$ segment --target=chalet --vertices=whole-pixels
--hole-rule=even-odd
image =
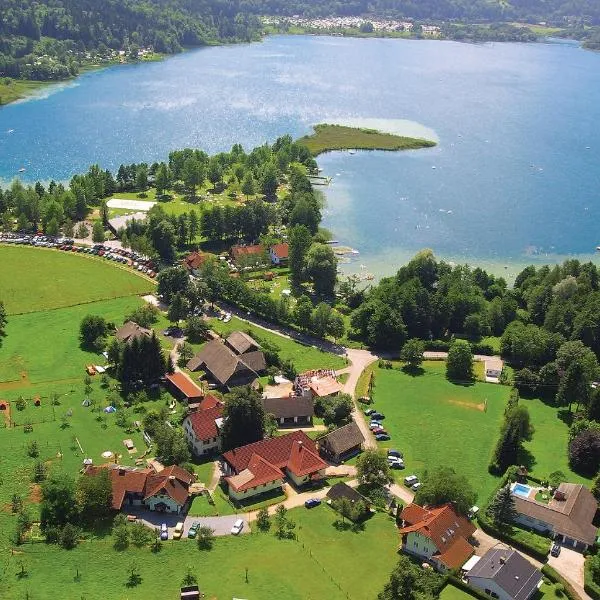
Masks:
[[[157,471],[151,468],[140,469],[112,464],[98,467],[88,466],[85,472],[87,476],[95,476],[103,469],[108,469],[112,486],[112,508],[116,510],[126,510],[130,507],[144,507],[152,511],[173,513],[180,514],[185,508],[189,498],[189,486],[194,480],[194,476],[187,471],[177,466],[170,466]]]
[[[415,504],[411,504],[404,508],[400,516],[403,523],[399,532],[402,538],[401,550],[422,560],[429,561],[440,573],[460,568],[474,552],[474,548],[468,541],[476,530],[475,526],[467,519],[457,514],[451,504],[449,503],[438,507],[422,507]]]
[[[133,339],[145,337],[151,338],[153,333],[152,330],[144,328],[132,321],[126,321],[124,325],[117,329],[114,336],[120,341],[129,344]]]
[[[303,431],[296,431],[285,435],[256,442],[227,452],[223,455],[225,479],[229,489],[229,496],[236,500],[242,500],[274,490],[282,487],[286,478],[296,486],[301,486],[309,482],[322,479],[325,475],[326,464],[319,456],[314,442]]]
[[[194,455],[199,457],[217,452],[221,450],[221,432],[223,421],[223,402],[212,396],[206,396],[198,408],[199,409],[188,414],[183,421],[183,428],[185,436]]]
[[[196,251],[191,253],[183,259],[182,263],[186,268],[192,275],[199,275],[200,269],[204,264],[210,255]]]
[[[536,594],[542,583],[542,575],[540,571],[520,554],[513,549],[494,547],[486,552],[482,558],[472,567],[466,575],[467,580],[470,585],[481,590],[493,598],[497,598],[501,600],[528,600]]]
[[[361,452],[365,439],[356,422],[353,421],[348,424],[332,431],[318,440],[319,453],[328,459],[339,463]]]
[[[513,485],[513,496],[517,513],[516,522],[545,534],[551,535],[565,545],[580,551],[584,551],[595,543],[597,529],[592,525],[598,506],[597,501],[588,489],[581,484],[561,483],[555,492],[553,498],[546,504],[536,501],[533,494],[525,497],[516,493]]]
[[[269,250],[269,254],[271,261],[274,265],[280,265],[288,263],[289,253],[289,243],[281,243],[270,247]]]
[[[308,427],[312,426],[312,420],[314,413],[314,402],[311,396],[290,396],[278,398],[263,398],[262,402],[265,413],[273,416],[280,427],[286,426],[303,427]]]
[[[180,371],[176,371],[175,373],[165,375],[165,381],[167,386],[173,395],[178,399],[187,403],[193,403],[201,401],[204,396],[203,390],[199,387],[184,373]]]

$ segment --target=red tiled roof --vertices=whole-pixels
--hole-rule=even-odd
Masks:
[[[177,465],[172,465],[165,468],[159,472],[159,476],[167,477],[174,476],[180,481],[186,484],[186,485],[190,485],[194,480],[194,476],[190,473]]]
[[[255,452],[251,457],[247,467],[237,475],[230,476],[225,478],[229,485],[235,490],[239,492],[279,480],[282,480],[284,476],[282,471],[267,460]]]
[[[217,437],[219,433],[215,421],[223,416],[223,404],[217,401],[218,403],[210,408],[202,410],[202,404],[200,410],[189,414],[186,418],[189,419],[192,429],[196,435],[197,438],[204,441]]]
[[[220,399],[212,395],[206,395],[200,403],[199,410],[207,410],[218,406],[222,406],[222,403]]]
[[[183,484],[176,476],[163,476],[164,470],[155,475],[149,475],[147,479],[144,496],[144,500],[160,494],[170,496],[178,505],[183,506],[187,500],[188,496],[188,491],[187,486]]]
[[[191,270],[196,269],[203,265],[207,261],[208,255],[197,252],[193,252],[187,256],[183,261],[186,267]]]
[[[166,374],[166,379],[182,393],[187,398],[191,398],[195,399],[203,397],[203,390],[190,380],[183,372],[178,371],[171,374]]]
[[[281,436],[260,441],[226,452],[223,456],[237,474],[247,468],[252,456],[256,453],[273,465],[281,469],[288,468],[295,476],[302,476],[326,468],[327,464],[318,456],[315,443],[303,431],[297,431]],[[300,449],[298,442],[302,442]]]
[[[271,251],[273,255],[274,255],[280,259],[287,259],[289,255],[289,243],[280,243],[271,247]]]
[[[242,256],[257,255],[264,253],[264,248],[262,245],[258,245],[244,246],[236,245],[231,247],[231,253],[234,259],[237,259]]]

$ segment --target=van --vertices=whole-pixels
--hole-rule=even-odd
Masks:
[[[418,477],[415,475],[411,475],[404,478],[404,484],[409,487],[413,485],[418,482]]]

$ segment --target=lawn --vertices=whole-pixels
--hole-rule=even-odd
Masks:
[[[211,494],[214,504],[215,505],[210,504],[204,495],[198,496],[194,499],[188,513],[191,516],[197,516],[201,517],[216,516],[235,514],[237,512],[219,486]]]
[[[399,480],[409,474],[423,475],[425,471],[440,466],[449,466],[468,477],[478,495],[479,501],[485,501],[496,484],[496,479],[488,474],[487,466],[498,435],[503,413],[509,393],[508,387],[478,382],[469,386],[457,385],[449,382],[445,377],[445,363],[437,362],[424,362],[422,375],[411,376],[396,368],[392,370],[375,368],[374,407],[387,416],[383,424],[393,438],[381,446],[398,448],[404,452],[407,467],[405,471],[394,471]]]
[[[161,552],[154,554],[148,549],[130,548],[123,552],[115,552],[109,539],[83,543],[76,550],[66,551],[41,544],[25,545],[23,554],[7,557],[1,566],[5,574],[0,581],[0,597],[7,600],[24,598],[28,590],[38,600],[55,599],[57,589],[65,600],[85,598],[160,600],[177,597],[181,580],[190,566],[198,578],[199,586],[207,598],[285,598],[289,600],[363,600],[372,599],[383,587],[397,560],[396,550],[398,539],[393,520],[380,513],[367,522],[364,531],[338,530],[333,524],[337,517],[326,505],[308,511],[302,508],[290,511],[289,515],[297,524],[298,541],[279,541],[271,532],[216,539],[212,551],[200,552],[192,540],[165,542]],[[138,565],[142,583],[136,587],[127,587],[128,571],[132,562]],[[27,572],[26,578],[17,577],[21,561]]]
[[[0,280],[2,284],[0,291],[0,298],[4,303],[9,315],[52,309],[106,299],[144,294],[154,290],[155,286],[148,280],[136,275],[132,271],[117,267],[113,264],[87,256],[64,252],[52,249],[0,245]]]
[[[468,600],[473,598],[473,596],[450,584],[447,584],[443,589],[439,597],[440,600]]]
[[[247,333],[250,329],[250,334],[276,345],[280,350],[280,357],[285,360],[291,360],[299,373],[312,369],[323,368],[341,369],[346,366],[344,358],[321,350],[315,347],[301,344],[291,339],[283,337],[243,321],[234,316],[228,324],[216,319],[211,321],[211,328],[222,335],[228,335],[233,331],[242,331]]]

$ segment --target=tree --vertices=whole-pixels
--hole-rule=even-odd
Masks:
[[[295,534],[294,530],[296,525],[293,521],[291,521],[287,515],[287,510],[283,504],[279,504],[276,509],[274,520],[275,530],[275,536],[280,539],[295,539]]]
[[[306,256],[306,272],[313,284],[316,294],[322,297],[333,297],[337,274],[337,259],[332,249],[329,245],[321,244],[313,244],[310,248]]]
[[[98,220],[94,222],[92,233],[92,238],[93,242],[99,243],[103,243],[105,241],[105,237],[104,228],[102,222]]]
[[[328,332],[328,330],[332,312],[332,307],[322,301],[312,313],[311,318],[310,330],[316,337],[324,337]]]
[[[178,293],[186,294],[190,282],[187,270],[183,267],[171,267],[161,270],[157,278],[158,282],[158,288],[157,293],[162,296],[163,300],[169,304],[174,294]]]
[[[498,490],[494,498],[488,507],[487,514],[492,520],[496,526],[509,525],[513,523],[517,517],[517,513],[514,498],[509,483]]]
[[[592,493],[596,499],[596,500],[600,502],[600,473],[599,473],[594,480],[593,483],[591,490]]]
[[[241,189],[242,193],[248,197],[256,193],[256,184],[251,172],[247,172],[242,182]]]
[[[198,581],[196,576],[193,571],[191,566],[188,566],[187,569],[186,574],[182,580],[181,585],[183,587],[197,585]]]
[[[406,555],[402,554],[399,557],[398,562],[391,574],[389,582],[385,586],[383,591],[378,594],[378,600],[433,600],[438,597],[441,590],[445,583],[445,579],[431,569],[424,569],[419,565],[411,561]]]
[[[170,302],[167,315],[169,319],[172,323],[177,323],[180,319],[185,319],[188,313],[188,309],[187,302],[185,298],[182,294],[178,292],[173,295]]]
[[[270,163],[266,165],[262,172],[260,183],[261,188],[261,192],[268,198],[275,197],[277,191],[278,185],[278,177],[277,170],[274,165]]]
[[[170,427],[162,421],[154,433],[154,439],[157,449],[157,454],[161,459],[163,463],[171,465],[171,464],[182,465],[190,461],[190,451],[182,429],[175,429]]]
[[[62,529],[59,541],[62,548],[69,550],[75,548],[77,545],[80,532],[79,528],[71,523],[66,523]]]
[[[569,464],[573,470],[585,476],[592,476],[596,474],[600,466],[600,431],[594,428],[583,431],[572,440],[569,445]]]
[[[46,478],[47,471],[46,466],[43,461],[37,461],[34,465],[32,478],[34,483],[39,483],[43,482]]]
[[[312,237],[308,228],[303,225],[298,225],[291,228],[289,232],[289,252],[288,263],[290,271],[290,281],[292,286],[297,287],[301,284],[305,276],[306,257],[310,249],[312,242]]]
[[[467,515],[468,511],[475,503],[477,496],[468,480],[465,476],[457,474],[452,468],[444,467],[440,467],[429,473],[415,496],[415,503],[422,505],[439,505],[450,502],[460,514]]]
[[[419,368],[423,360],[423,354],[425,350],[424,342],[415,338],[407,341],[402,348],[399,359],[405,362],[413,369]]]
[[[165,163],[161,163],[159,166],[155,176],[155,184],[157,197],[161,197],[164,196],[165,192],[168,188],[170,184],[168,169]]]
[[[471,381],[473,377],[473,356],[470,344],[464,340],[459,339],[452,342],[448,354],[446,366],[446,374],[448,379],[458,381]]]
[[[0,349],[2,346],[3,338],[6,336],[5,327],[7,323],[6,312],[5,306],[1,300],[0,302]]]
[[[571,407],[573,402],[577,402],[577,408],[581,403],[586,407],[589,403],[591,395],[591,381],[586,377],[584,364],[579,359],[571,363],[567,368],[564,376],[560,380],[558,391],[556,397],[556,403],[560,406],[568,405],[569,412],[571,412]]]
[[[368,486],[379,487],[385,486],[393,480],[387,459],[383,453],[376,449],[366,449],[358,458],[356,464],[358,478],[361,483]]]
[[[208,323],[202,317],[196,316],[192,316],[187,319],[185,331],[188,340],[192,343],[200,343],[206,340],[209,329]]]
[[[160,315],[160,310],[154,305],[149,303],[145,303],[136,309],[125,318],[125,321],[132,321],[145,328],[151,328],[151,326],[157,322]]]
[[[105,337],[112,328],[112,325],[102,317],[93,315],[87,315],[82,320],[80,324],[80,331],[79,338],[83,348],[93,351],[99,351],[104,347],[105,341]]]
[[[119,524],[113,528],[114,548],[119,551],[124,550],[129,546],[129,527],[125,524]]]
[[[567,480],[567,478],[563,471],[558,470],[551,473],[548,477],[548,485],[553,488],[557,489],[559,485]]]
[[[39,455],[39,447],[37,441],[33,440],[27,444],[27,446],[26,451],[28,456],[32,458],[37,458]]]
[[[92,475],[84,474],[77,480],[77,504],[79,512],[86,521],[92,522],[106,518],[111,514],[113,495],[109,469],[101,469]]]
[[[77,517],[76,505],[75,482],[71,477],[63,473],[53,473],[43,484],[41,489],[42,493],[42,498],[40,512],[40,516],[41,528],[44,533],[47,528],[53,526],[61,527],[73,520]]]
[[[340,394],[336,396],[329,396],[318,398],[315,402],[314,410],[317,416],[323,418],[325,425],[329,426],[334,425],[338,427],[351,421],[351,414],[354,407],[351,395],[345,394]]]
[[[199,550],[211,550],[213,546],[214,542],[214,529],[208,526],[203,525],[199,527],[197,531],[197,544]]]
[[[176,243],[176,236],[174,227],[168,220],[164,219],[158,223],[155,227],[150,230],[151,241],[154,248],[163,262],[171,264],[175,261],[176,253],[175,247]]]
[[[506,412],[504,422],[501,428],[500,436],[495,448],[492,460],[489,466],[489,471],[493,474],[502,474],[511,465],[516,465],[521,451],[523,441],[530,439],[533,433],[533,428],[530,421],[530,416],[526,406],[511,406]]]
[[[260,531],[266,532],[271,528],[271,523],[267,507],[262,507],[257,514],[257,518],[256,522],[257,526]]]
[[[235,388],[226,398],[224,413],[224,422],[222,430],[222,446],[224,450],[240,447],[263,439],[265,430],[265,415],[260,395],[248,386],[240,388]]]
[[[89,230],[84,222],[81,222],[77,227],[75,233],[75,237],[79,239],[84,239],[88,237],[89,235]]]

